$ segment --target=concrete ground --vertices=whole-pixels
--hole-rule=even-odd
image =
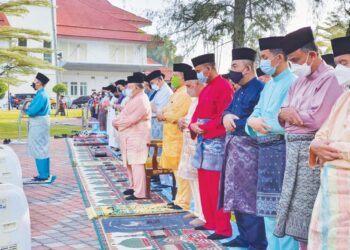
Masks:
[[[32,237],[32,250],[51,249],[59,250],[80,249],[100,249],[98,239],[92,223],[88,218],[85,211],[85,207],[72,169],[66,144],[65,139],[52,139],[51,144],[51,173],[57,176],[56,180],[53,184],[47,185],[25,185],[24,189],[29,205],[31,219]],[[26,144],[18,145],[10,144],[17,154],[20,159],[23,173],[23,177],[27,177],[36,175],[36,167],[33,159],[27,156],[26,151]]]

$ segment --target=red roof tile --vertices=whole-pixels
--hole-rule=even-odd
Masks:
[[[4,13],[0,13],[0,26],[10,26],[10,25],[6,16]]]
[[[72,1],[64,0],[57,0],[57,32],[58,36],[86,37],[95,38],[101,38],[119,40],[126,40],[147,42],[151,40],[151,36],[145,33],[134,24],[137,22],[141,23],[142,17],[138,22],[136,16],[130,13],[130,19],[128,22],[128,18],[127,12],[115,7],[104,0],[76,0]],[[120,15],[116,14],[119,10]],[[107,8],[108,5],[110,9]]]
[[[84,4],[85,3],[103,12],[113,15],[115,18],[126,21],[130,23],[134,24],[138,27],[142,27],[152,25],[152,22],[149,20],[138,16],[130,12],[124,10],[113,5],[107,0],[84,0]]]

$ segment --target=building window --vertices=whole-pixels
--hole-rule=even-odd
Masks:
[[[71,82],[70,85],[70,95],[75,96],[78,94],[78,86],[77,82]]]
[[[80,82],[80,95],[82,96],[86,96],[87,94],[87,83],[85,82]]]
[[[27,39],[25,39],[19,38],[18,41],[18,46],[25,47],[27,47]]]
[[[52,63],[52,53],[46,53],[48,54],[44,54],[44,60],[48,62]],[[51,48],[51,42],[45,41],[43,43],[43,47],[46,48],[52,49]]]

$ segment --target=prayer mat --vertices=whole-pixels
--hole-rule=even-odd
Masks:
[[[120,217],[127,216],[142,215],[163,214],[180,213],[182,214],[186,211],[182,210],[178,210],[172,209],[167,206],[167,202],[162,204],[145,204],[147,205],[139,204],[118,205],[112,206],[107,206],[91,207],[86,209],[89,219],[94,219],[102,217]]]
[[[101,145],[108,145],[108,141],[102,138],[89,138],[83,139],[85,138],[77,139],[74,138],[73,141],[74,145],[77,146],[84,146]]]
[[[116,160],[116,159],[107,147],[102,145],[103,146],[75,146],[71,138],[68,141],[72,153],[72,157],[75,164],[77,164],[88,161],[100,160],[107,161],[107,160],[111,161]],[[106,157],[95,157],[94,153],[98,148],[98,150],[106,153]]]
[[[107,240],[110,249],[114,250],[129,249],[163,249],[198,250],[212,250],[225,249],[219,242],[208,240],[207,236],[209,233],[202,231],[197,231],[193,229],[176,229],[172,230],[141,231],[130,233],[131,232],[123,233],[119,232],[113,233],[106,233]]]
[[[180,213],[180,214],[159,215],[126,217],[110,218],[102,219],[102,224],[106,233],[121,232],[149,231],[159,230],[182,229],[193,228],[193,226],[189,223],[193,218],[184,219],[184,214]]]
[[[86,192],[90,202],[92,206],[106,206],[118,204],[129,204],[133,203],[140,204],[154,204],[167,203],[170,201],[160,192],[151,192],[151,199],[145,199],[130,201],[125,200],[126,196],[122,192],[129,188],[127,177],[126,170],[123,166],[115,165],[115,169],[111,168],[91,166],[89,167],[78,167],[76,168],[82,184]]]
[[[55,176],[50,176],[47,180],[39,181],[34,180],[34,178],[32,177],[27,177],[23,178],[23,183],[24,185],[33,184],[51,184],[55,181],[57,177]]]
[[[126,233],[120,232],[106,233],[102,222],[103,218],[91,219],[99,239],[101,245],[101,249],[155,249],[180,249],[184,250],[207,249],[224,249],[219,242],[214,242],[206,238],[209,232],[203,231],[196,231],[192,229],[180,229],[164,230],[128,232]],[[116,170],[101,170],[101,167],[92,166],[86,167],[74,167],[73,170],[86,208],[91,207],[97,207],[96,203],[103,205],[111,205],[120,207],[126,205],[127,201],[118,197],[124,189],[120,189],[117,193],[112,190],[120,185],[124,188],[128,184],[122,178],[126,178],[126,169],[122,166],[116,164]],[[141,200],[134,203],[128,203],[135,206],[139,203],[138,207],[143,206],[142,202],[148,201],[150,205],[157,205],[154,196],[159,194],[152,194],[152,200]],[[80,147],[75,147],[69,143],[69,139],[66,139],[69,150],[69,153],[73,166],[75,161],[73,153],[75,149]],[[116,193],[113,198],[121,200],[117,201],[111,199],[104,199],[104,196],[99,196],[104,192],[109,192]],[[101,175],[99,179],[94,179],[96,175],[102,173],[109,173],[111,176],[106,179]],[[166,195],[171,196],[169,191],[168,195],[165,188],[158,197],[162,197]],[[158,202],[159,206],[170,201],[165,198],[167,202]],[[115,181],[111,183],[108,182],[111,178]],[[157,211],[159,214],[159,207]],[[100,193],[94,193],[98,191]],[[185,213],[181,213],[183,216]]]
[[[110,159],[105,160],[101,160],[97,159],[99,160],[87,161],[85,161],[77,163],[75,167],[101,167],[110,168],[109,170],[113,170],[111,168],[116,169],[115,165],[120,165],[123,163],[119,160],[108,160]]]

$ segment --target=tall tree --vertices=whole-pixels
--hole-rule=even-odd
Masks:
[[[63,83],[57,83],[57,84],[53,86],[52,90],[55,94],[56,92],[56,110],[58,110],[59,106],[59,96],[62,95],[68,91],[67,85]]]
[[[27,41],[31,40],[39,42],[43,44],[44,41],[49,41],[50,39],[48,34],[41,31],[29,29],[12,27],[10,26],[2,26],[0,29],[0,40],[8,45],[0,48],[0,84],[12,85],[24,82],[18,77],[33,74],[38,69],[58,69],[50,63],[38,57],[34,56],[36,54],[49,54],[53,53],[52,49],[36,47],[19,46],[19,41]],[[29,6],[50,7],[48,0],[12,0],[4,3],[0,3],[0,14],[8,16],[16,16],[20,17],[29,12],[27,7]]]
[[[325,22],[319,25],[316,30],[317,36],[317,43],[323,53],[328,53],[332,52],[330,40],[339,37],[347,35],[348,37],[350,34],[350,2],[343,0],[338,0],[336,3],[336,7],[334,10],[330,11]]]
[[[195,0],[191,1],[185,0],[168,0],[170,7],[165,9],[158,17],[160,20],[160,24],[170,35],[177,34],[177,37],[187,45],[189,50],[196,46],[199,40],[214,44],[220,42],[223,38],[230,37],[233,48],[240,47],[250,42],[258,36],[264,32],[283,28],[286,22],[294,11],[294,0]]]
[[[181,55],[176,54],[177,50],[176,46],[172,40],[167,36],[162,37],[160,36],[154,36],[152,41],[148,46],[147,53],[147,57],[151,58],[160,63],[168,67],[172,66],[174,63],[178,63],[182,62],[183,58]]]

